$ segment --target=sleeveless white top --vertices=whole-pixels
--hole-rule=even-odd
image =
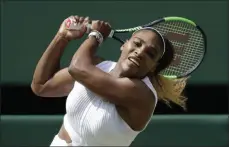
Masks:
[[[72,141],[72,146],[129,146],[135,138],[141,131],[135,131],[131,129],[128,125],[119,115],[114,104],[105,101],[100,97],[79,83],[75,82],[74,86],[67,99],[66,104],[66,114],[64,117],[64,124],[65,128],[69,135]],[[105,72],[109,73],[115,66],[117,62],[108,61],[104,61],[96,66]],[[152,90],[156,98],[156,104],[157,102],[157,94],[155,90],[147,76],[142,81]]]

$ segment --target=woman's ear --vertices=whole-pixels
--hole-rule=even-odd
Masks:
[[[158,65],[160,64],[158,62],[156,63],[155,64],[151,69],[150,72],[153,73],[155,73],[156,70]]]

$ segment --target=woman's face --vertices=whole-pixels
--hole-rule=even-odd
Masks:
[[[132,36],[121,48],[122,53],[120,59],[119,58],[119,63],[121,66],[122,73],[125,77],[138,78],[142,78],[146,76],[148,72],[152,72],[156,69],[157,63],[160,58],[162,54],[163,49],[162,48],[163,46],[161,38],[159,37],[157,33],[156,33],[151,30],[140,30],[132,35]]]

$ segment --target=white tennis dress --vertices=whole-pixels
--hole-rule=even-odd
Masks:
[[[129,146],[135,138],[140,132],[132,130],[128,125],[119,115],[114,104],[105,101],[100,97],[79,83],[75,82],[74,86],[67,99],[66,104],[66,114],[64,117],[64,126],[70,137],[72,141],[72,144],[67,144],[56,135],[51,145],[52,146],[65,146],[69,145],[76,146]],[[104,71],[108,73],[116,66],[116,62],[108,61],[104,61],[97,65],[97,67]],[[148,77],[145,77],[142,81],[150,88],[155,95],[157,103],[157,94],[155,90]]]

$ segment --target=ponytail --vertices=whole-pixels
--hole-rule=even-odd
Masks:
[[[161,75],[157,75],[156,77],[152,78],[151,77],[151,82],[154,83],[156,91],[157,91],[158,96],[159,100],[163,100],[166,104],[170,106],[170,102],[172,102],[180,106],[184,109],[186,110],[186,103],[187,99],[184,95],[184,90],[186,86],[187,82],[187,81],[189,77],[182,78],[178,79],[170,79],[165,77]]]

